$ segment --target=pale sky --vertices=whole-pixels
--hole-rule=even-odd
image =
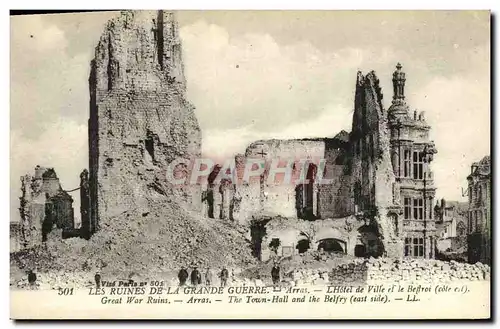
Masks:
[[[397,62],[401,62],[407,75],[405,91],[410,108],[425,112],[438,152],[432,165],[439,199],[462,200],[461,189],[465,187],[471,163],[490,153],[490,55],[489,12],[401,11],[397,12],[329,11],[279,11],[257,12],[186,11],[178,13],[188,87],[188,99],[194,104],[203,135],[203,149],[206,154],[222,157],[244,152],[247,145],[256,140],[270,138],[331,137],[343,129],[349,131],[351,127],[356,72],[375,70],[380,80],[386,110],[392,98],[392,73]],[[87,121],[89,114],[88,78],[90,61],[106,21],[118,13],[96,13],[11,17],[11,221],[19,218],[20,175],[32,172],[37,164],[55,168],[64,189],[73,189],[79,185],[79,172],[88,166]],[[73,193],[75,214],[79,217],[79,193]]]

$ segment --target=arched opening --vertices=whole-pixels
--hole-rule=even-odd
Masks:
[[[346,244],[342,241],[337,239],[332,238],[329,238],[321,240],[320,241],[318,245],[318,250],[330,253],[345,253],[345,248]]]
[[[296,246],[296,250],[297,249],[299,254],[305,253],[310,247],[310,241],[307,239],[303,239],[299,241],[298,242]]]

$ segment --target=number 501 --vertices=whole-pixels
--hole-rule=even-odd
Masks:
[[[58,295],[73,295],[74,288],[58,288]]]

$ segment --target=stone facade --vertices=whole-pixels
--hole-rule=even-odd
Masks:
[[[401,230],[401,205],[399,197],[399,186],[396,180],[391,161],[391,153],[390,132],[387,117],[387,113],[384,109],[382,101],[383,97],[378,79],[373,71],[364,76],[358,71],[355,98],[355,106],[353,118],[353,129],[350,135],[351,153],[352,190],[357,216],[367,219],[368,225],[364,232],[372,231],[380,240],[379,246],[365,246],[369,248],[376,248],[379,255],[387,254],[392,257],[402,257]]]
[[[491,263],[491,171],[491,161],[489,156],[485,156],[481,161],[474,163],[471,167],[471,174],[467,177],[468,185],[468,235],[469,239],[468,243],[469,261],[473,263],[479,261],[489,264]]]
[[[467,233],[467,220],[468,216],[467,212],[468,204],[454,201],[446,201],[442,198],[434,208],[434,213],[436,229],[436,234],[437,238],[446,239],[461,236],[465,236]]]
[[[371,246],[363,245],[364,252],[374,256],[387,255],[395,257],[405,256],[430,258],[434,257],[435,229],[432,217],[435,190],[429,165],[436,150],[428,134],[430,128],[426,123],[423,113],[411,115],[404,95],[405,75],[399,63],[393,76],[394,95],[391,107],[386,112],[382,102],[383,96],[377,75],[372,71],[364,76],[360,71],[357,75],[352,129],[350,133],[343,131],[331,138],[319,138],[284,140],[265,140],[252,143],[246,150],[245,154],[236,156],[236,181],[242,182],[244,167],[252,160],[265,160],[265,169],[260,178],[238,184],[231,181],[219,186],[209,185],[212,205],[221,209],[209,214],[216,217],[233,220],[246,224],[260,218],[277,216],[307,220],[337,219],[341,221],[352,215],[360,221],[356,226],[358,243],[370,241]],[[279,178],[269,181],[269,168],[276,160],[293,161],[292,182],[299,177],[308,178],[308,184],[283,184]],[[305,159],[311,163],[304,167],[300,159]],[[318,183],[324,178],[331,180],[326,184]],[[343,251],[349,254],[357,254],[351,249]],[[347,235],[341,240],[346,244]]]
[[[237,215],[233,215],[234,219],[240,222],[245,222],[252,218],[263,215],[307,219],[345,217],[353,213],[353,209],[349,186],[350,180],[348,173],[344,171],[344,163],[347,151],[345,138],[346,132],[342,132],[333,138],[285,140],[271,140],[254,142],[246,149],[245,158],[265,158],[267,167],[260,184],[251,183],[237,185],[235,189],[239,192],[241,200]],[[284,174],[277,174],[273,179],[269,177],[270,167],[273,160],[278,161],[282,158],[284,162],[293,159],[291,179],[290,183],[284,182]],[[321,166],[320,159],[325,159],[324,166],[324,174],[318,179],[318,171]],[[295,184],[298,180],[301,174],[309,182]],[[320,179],[331,180],[328,184],[321,184]],[[303,165],[300,161],[304,159],[312,163]],[[241,170],[237,168],[239,175],[238,179],[242,179]],[[237,162],[242,164],[246,162]],[[278,166],[282,166],[281,162]],[[258,200],[257,204],[254,200]]]
[[[47,238],[47,234],[55,227],[64,230],[69,230],[74,229],[74,215],[72,206],[73,200],[69,194],[62,189],[58,178],[53,168],[44,168],[37,165],[34,176],[28,175],[21,177],[22,187],[21,186],[22,194],[20,198],[20,211],[21,217],[19,237],[21,248],[29,248],[43,243]]]
[[[100,221],[109,221],[114,217],[129,211],[148,213],[150,205],[148,200],[161,197],[162,192],[155,192],[155,186],[165,181],[169,165],[176,159],[198,157],[201,152],[201,132],[191,104],[186,101],[186,88],[178,26],[173,13],[161,11],[125,11],[118,17],[109,22],[96,49],[89,80],[90,90],[89,147],[89,224],[84,225],[89,235],[98,230]],[[199,188],[185,186],[171,188],[173,192],[192,209],[201,209],[201,194]],[[182,174],[183,166],[176,166],[173,171]]]
[[[392,104],[388,111],[389,124],[391,139],[391,157],[396,178],[399,185],[400,203],[403,208],[401,233],[404,238],[405,245],[404,250],[405,256],[429,258],[433,258],[436,244],[435,233],[435,225],[433,217],[433,208],[435,193],[435,188],[432,174],[429,165],[433,159],[433,155],[437,152],[433,141],[428,140],[430,127],[426,122],[424,112],[413,111],[413,115],[405,101],[405,91],[406,74],[402,71],[402,67],[399,63],[393,75],[394,94]]]

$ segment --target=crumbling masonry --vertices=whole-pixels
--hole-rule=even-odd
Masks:
[[[266,259],[270,248],[282,256],[303,252],[312,246],[355,255],[434,258],[435,244],[435,226],[432,217],[432,208],[435,191],[432,174],[428,166],[437,150],[428,135],[430,128],[427,124],[423,113],[411,113],[405,101],[404,90],[406,78],[399,63],[393,75],[394,96],[391,107],[386,111],[382,102],[383,96],[378,79],[373,71],[364,76],[359,71],[357,76],[352,131],[348,133],[343,131],[332,138],[298,139],[294,140],[267,140],[254,142],[246,150],[245,154],[236,156],[237,179],[242,181],[245,158],[265,158],[267,163],[277,158],[296,159],[292,176],[299,176],[301,169],[297,159],[307,159],[312,162],[304,169],[309,182],[298,186],[268,182],[266,170],[259,183],[237,184],[226,181],[217,186],[209,179],[206,202],[209,209],[207,216],[232,220],[252,226],[253,238],[257,237],[256,254],[262,259]],[[323,177],[331,180],[330,184],[319,184],[315,178],[318,170],[323,170]],[[275,225],[271,219],[276,217],[292,219]],[[323,167],[318,167],[318,159],[325,159]],[[314,220],[314,224],[303,223]]]
[[[134,211],[145,214],[150,210],[148,200],[154,197],[155,186],[164,182],[169,163],[178,158],[190,159],[201,155],[201,132],[192,106],[185,99],[186,87],[178,27],[173,13],[160,11],[127,11],[109,22],[97,46],[90,73],[89,170],[88,185],[82,172],[82,185],[89,187],[88,196],[88,213],[82,214],[82,225],[86,231],[85,235],[89,236],[96,231],[102,221],[107,221],[125,212]],[[196,187],[183,187],[171,189],[192,209],[201,209],[201,194]],[[184,170],[178,166],[175,170]]]
[[[11,233],[16,241],[15,244],[18,250],[34,247],[41,244],[47,240],[47,234],[51,232],[54,227],[68,231],[74,229],[73,199],[67,192],[62,189],[58,178],[53,168],[44,168],[37,165],[34,177],[28,174],[21,177],[22,186],[21,187],[20,208],[21,222],[17,225],[11,225]]]

